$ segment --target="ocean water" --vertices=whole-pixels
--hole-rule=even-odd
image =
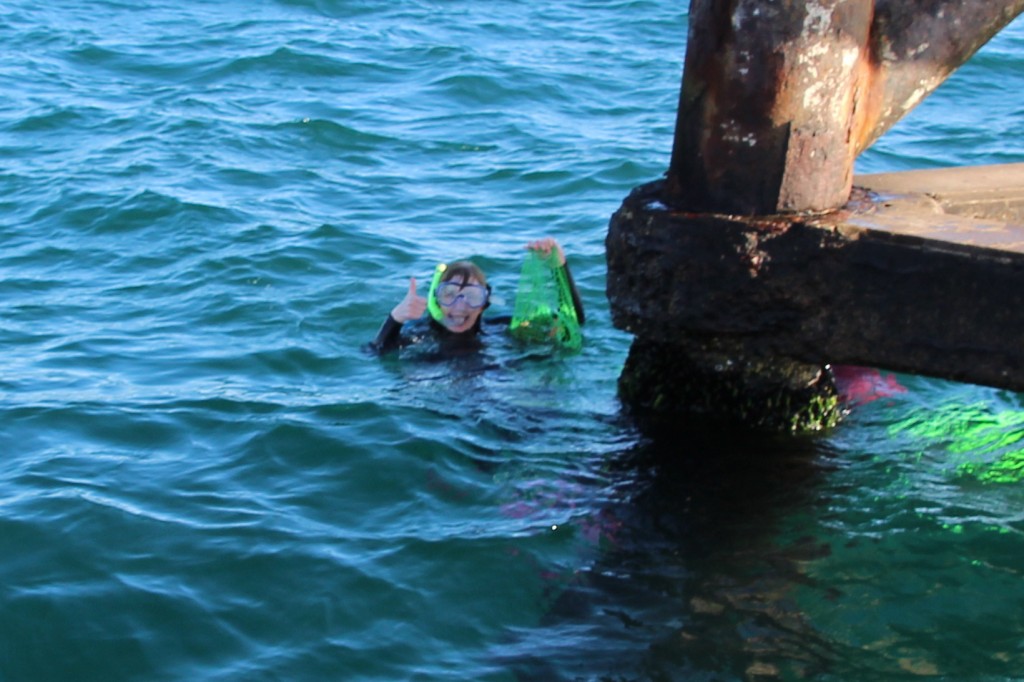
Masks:
[[[800,680],[1024,680],[1024,405],[1019,394],[888,373],[861,376],[863,399],[839,428],[812,438],[753,440],[722,434],[656,437],[639,433],[618,403],[614,388],[631,339],[611,326],[604,291],[604,237],[609,217],[629,191],[667,169],[686,37],[686,3],[651,0],[531,2],[520,0],[268,0],[191,3],[58,0],[57,4],[0,1],[0,344],[0,682],[67,680]],[[564,243],[589,315],[579,354],[540,354],[493,334],[478,355],[444,358],[414,353],[378,358],[364,349],[413,276],[424,282],[437,261],[474,256],[492,278],[496,313],[509,313],[525,242],[548,234]],[[858,161],[861,172],[1024,161],[1024,24],[1009,27]]]

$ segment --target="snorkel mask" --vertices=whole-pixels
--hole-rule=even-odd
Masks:
[[[470,284],[470,280],[487,281],[480,269],[469,261],[456,261],[450,265],[438,264],[435,269],[428,294],[427,307],[432,318],[440,324],[444,324],[445,313],[444,308],[455,304],[461,298],[470,309],[489,308],[491,288],[488,284]],[[444,277],[449,271],[451,280],[461,277],[465,279],[454,281],[446,281]]]

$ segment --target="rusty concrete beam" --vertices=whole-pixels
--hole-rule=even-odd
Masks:
[[[691,0],[688,45],[672,156],[664,199],[679,209],[748,215],[833,210],[847,202],[852,184],[855,157],[917,104],[1024,8],[1024,0],[808,0],[804,2],[765,2],[761,0]]]
[[[1005,26],[1024,11],[1024,0],[877,0],[871,33],[870,55],[872,88],[873,93],[864,111],[865,119],[860,128],[856,149],[860,153],[916,106]],[[970,107],[973,103],[965,102],[964,107]]]
[[[635,334],[641,342],[678,355],[700,357],[714,351],[725,357],[794,361],[810,365],[859,364],[1024,392],[1024,223],[1024,164],[863,177],[863,185],[844,209],[825,216],[743,218],[731,215],[681,212],[667,207],[663,181],[635,189],[612,219],[607,241],[609,271],[607,289],[615,325]],[[1012,222],[1000,222],[987,217],[994,206]]]
[[[849,134],[856,92],[863,89],[861,65],[870,36],[873,0],[809,0],[805,3],[752,0],[693,0],[690,5],[688,42],[672,157],[668,174],[667,197],[672,204],[694,211],[712,211],[747,215],[830,208],[843,204],[848,196],[855,153]]]

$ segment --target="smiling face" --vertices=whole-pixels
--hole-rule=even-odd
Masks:
[[[487,300],[487,288],[477,277],[471,276],[467,279],[464,274],[456,274],[449,279],[442,282],[438,287],[436,296],[444,317],[439,321],[450,331],[454,333],[461,333],[473,329],[481,315]]]

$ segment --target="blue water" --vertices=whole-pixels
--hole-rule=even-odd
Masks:
[[[1017,394],[905,376],[889,376],[887,395],[855,408],[841,427],[819,437],[754,443],[727,437],[650,438],[636,431],[616,400],[615,387],[631,338],[612,328],[604,294],[604,237],[609,216],[633,187],[660,177],[668,163],[686,36],[685,3],[656,0],[533,2],[264,0],[187,3],[60,0],[56,5],[0,1],[0,344],[0,680],[751,680],[1024,679],[1024,488],[1019,482],[1024,405]],[[494,312],[509,312],[525,242],[545,234],[563,241],[587,309],[586,343],[580,355],[537,355],[495,335],[482,353],[465,358],[373,357],[363,348],[414,275],[424,281],[439,260],[472,255],[487,270],[495,290]],[[1017,21],[858,161],[862,172],[1024,160],[1024,25]]]

